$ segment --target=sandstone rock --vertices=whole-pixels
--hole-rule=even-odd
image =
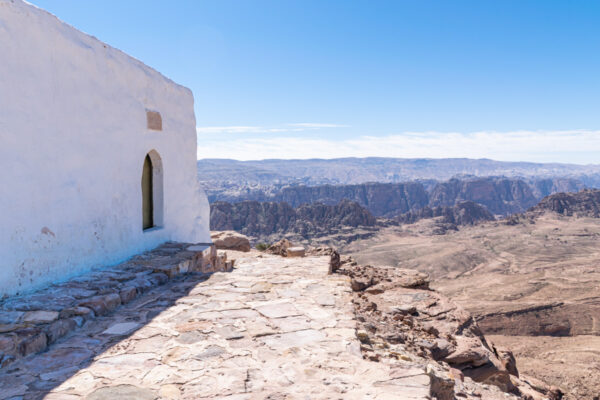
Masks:
[[[100,296],[97,296],[80,303],[78,307],[87,308],[92,310],[96,316],[106,315],[109,311],[106,303],[104,297]]]
[[[291,247],[287,249],[286,254],[287,257],[302,257],[305,255],[305,251],[304,247],[297,246],[295,247]]]
[[[126,335],[132,332],[137,329],[140,325],[134,322],[126,322],[124,323],[118,323],[113,325],[104,331],[102,334],[111,335]]]
[[[452,365],[461,365],[459,366],[467,365],[477,367],[485,364],[490,361],[490,352],[482,346],[481,340],[477,338],[458,337],[457,340],[457,346],[455,350],[444,359],[447,362]]]
[[[54,321],[59,318],[59,313],[55,311],[30,311],[25,313],[23,317],[23,322],[37,324],[49,323]]]
[[[86,319],[95,317],[93,312],[90,308],[79,306],[75,306],[77,307],[72,307],[64,309],[60,312],[59,317],[60,319],[73,317],[80,316]]]
[[[161,273],[165,275],[170,279],[171,279],[178,275],[179,273],[179,269],[177,265],[163,265],[165,266],[160,266],[154,267],[153,271],[157,273]]]
[[[287,249],[294,246],[292,244],[289,240],[285,239],[283,239],[278,242],[269,246],[266,251],[267,253],[277,255],[284,256],[284,258],[287,254]]]
[[[47,346],[47,338],[46,334],[37,328],[27,328],[14,332],[17,334],[17,338],[16,342],[18,351],[20,355],[24,356],[44,350]]]
[[[512,375],[519,377],[519,374],[516,363],[516,360],[513,354],[510,350],[506,349],[493,347],[494,352],[496,353],[501,362],[503,367]]]
[[[218,250],[219,249],[232,250],[245,252],[249,252],[251,248],[249,240],[246,236],[234,231],[218,231],[214,232],[211,232],[211,239]]]
[[[303,204],[294,209],[288,204],[284,202],[269,202],[247,201],[232,203],[218,201],[211,204],[211,227],[216,230],[233,230],[249,236],[264,238],[274,235],[299,235],[305,237],[328,234],[346,227],[373,227],[377,226],[377,220],[371,213],[356,202],[345,199],[341,199],[338,204],[332,205],[320,203]]]
[[[166,274],[162,273],[153,273],[148,276],[148,280],[153,283],[154,286],[157,286],[165,284],[169,279],[169,278]]]
[[[57,340],[76,328],[77,324],[73,319],[60,319],[50,324],[45,330],[48,338],[48,344],[52,344]]]
[[[357,292],[362,291],[369,287],[373,284],[373,279],[372,277],[368,277],[360,276],[362,277],[353,278],[351,281],[351,287],[353,291]]]
[[[25,313],[21,311],[0,311],[0,325],[4,325],[17,324],[21,319]]]
[[[104,299],[108,312],[112,311],[118,307],[121,303],[121,298],[119,294],[115,293],[112,293],[105,296],[104,295]]]
[[[126,304],[133,300],[137,295],[137,289],[134,287],[128,286],[130,287],[124,287],[124,288],[120,290],[119,294],[121,301],[122,304]]]
[[[118,386],[104,387],[96,390],[87,397],[87,400],[109,400],[120,399],[143,400],[156,400],[158,396],[151,391],[147,389],[140,388],[132,385],[116,385]]]
[[[433,397],[438,400],[455,400],[455,392],[454,388],[455,384],[455,380],[444,371],[442,369],[431,364],[428,364],[426,370],[427,374],[430,378],[430,392]]]

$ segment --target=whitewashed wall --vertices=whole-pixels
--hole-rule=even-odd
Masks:
[[[209,242],[209,207],[206,197],[197,185],[195,120],[192,91],[176,84],[137,60],[67,25],[48,13],[20,0],[0,0],[0,295],[22,293],[51,282],[63,280],[98,266],[114,264],[166,241]],[[142,228],[141,174],[145,155],[155,149],[162,159],[164,188],[164,224],[162,228],[144,232]],[[146,128],[146,109],[161,112],[164,130],[155,132]]]

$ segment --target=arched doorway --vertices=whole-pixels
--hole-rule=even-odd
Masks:
[[[163,178],[162,163],[160,157],[156,151],[152,150],[146,156],[144,160],[141,183],[142,199],[142,225],[144,230],[162,226],[163,192]]]

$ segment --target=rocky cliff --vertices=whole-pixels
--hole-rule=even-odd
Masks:
[[[435,186],[430,193],[429,202],[429,206],[452,206],[458,202],[463,201],[472,201],[485,206],[494,214],[500,214],[505,215],[523,211],[537,203],[537,200],[533,193],[532,189],[525,181],[518,179],[496,178],[478,178],[466,180],[451,179],[447,182],[440,183]]]
[[[585,190],[575,193],[558,193],[548,196],[543,199],[535,206],[530,209],[528,214],[537,214],[549,211],[568,216],[591,217],[596,218],[600,217],[600,190]]]
[[[297,234],[305,238],[329,234],[343,227],[373,227],[377,225],[375,217],[368,211],[355,202],[348,200],[343,200],[333,206],[321,203],[307,204],[294,208],[286,202],[268,202],[246,201],[236,203],[216,202],[211,205],[211,230],[233,230],[257,238],[263,238],[275,234],[282,235],[290,233]]]
[[[350,257],[341,257],[333,251],[330,271],[350,276],[353,293],[353,303],[358,322],[357,337],[362,342],[361,350],[365,359],[388,364],[391,368],[408,363],[412,365],[425,365],[430,379],[432,398],[443,400],[474,397],[487,399],[498,398],[490,389],[495,386],[505,393],[508,399],[510,393],[522,399],[560,399],[563,394],[559,388],[537,383],[533,384],[534,380],[519,373],[515,359],[509,350],[499,348],[487,340],[473,317],[466,311],[443,295],[429,288],[429,279],[427,274],[395,267],[360,265]],[[476,386],[470,386],[470,382],[475,382]]]
[[[441,222],[449,224],[460,225],[474,225],[483,221],[492,221],[496,218],[488,211],[486,207],[471,201],[465,201],[457,204],[451,207],[445,206],[433,207],[425,207],[419,210],[408,212],[397,217],[393,220],[403,224],[410,224],[422,219],[442,217]]]
[[[327,204],[336,204],[345,199],[354,201],[367,209],[376,216],[386,216],[390,214],[402,213],[421,208],[428,204],[428,195],[423,185],[415,182],[406,183],[368,183],[357,185],[345,185],[299,186],[283,188],[275,197],[274,201],[284,201],[295,207],[304,204],[319,202]]]
[[[285,202],[295,208],[303,204],[322,203],[332,206],[344,199],[352,200],[364,207],[377,217],[393,217],[427,207],[451,207],[461,202],[470,201],[483,205],[494,215],[508,215],[525,211],[544,197],[557,191],[577,191],[585,185],[574,179],[552,178],[537,180],[527,180],[514,178],[492,177],[479,178],[475,177],[465,177],[444,182],[429,180],[401,183],[370,183],[347,185],[324,185],[310,186],[303,184],[283,185],[279,183],[269,186],[238,187],[231,183],[225,188],[209,190],[209,198],[210,202],[219,201],[237,202],[245,200]]]

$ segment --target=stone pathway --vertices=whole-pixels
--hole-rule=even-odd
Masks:
[[[285,258],[254,253],[229,253],[229,258],[236,258],[236,268],[230,273],[216,273],[200,283],[198,274],[177,277],[159,288],[153,289],[120,308],[115,314],[87,321],[82,328],[60,339],[45,352],[28,356],[14,362],[0,372],[0,399],[232,399],[429,399],[429,376],[420,368],[391,369],[387,364],[368,361],[362,358],[356,332],[350,285],[347,276],[327,274],[329,257]]]

